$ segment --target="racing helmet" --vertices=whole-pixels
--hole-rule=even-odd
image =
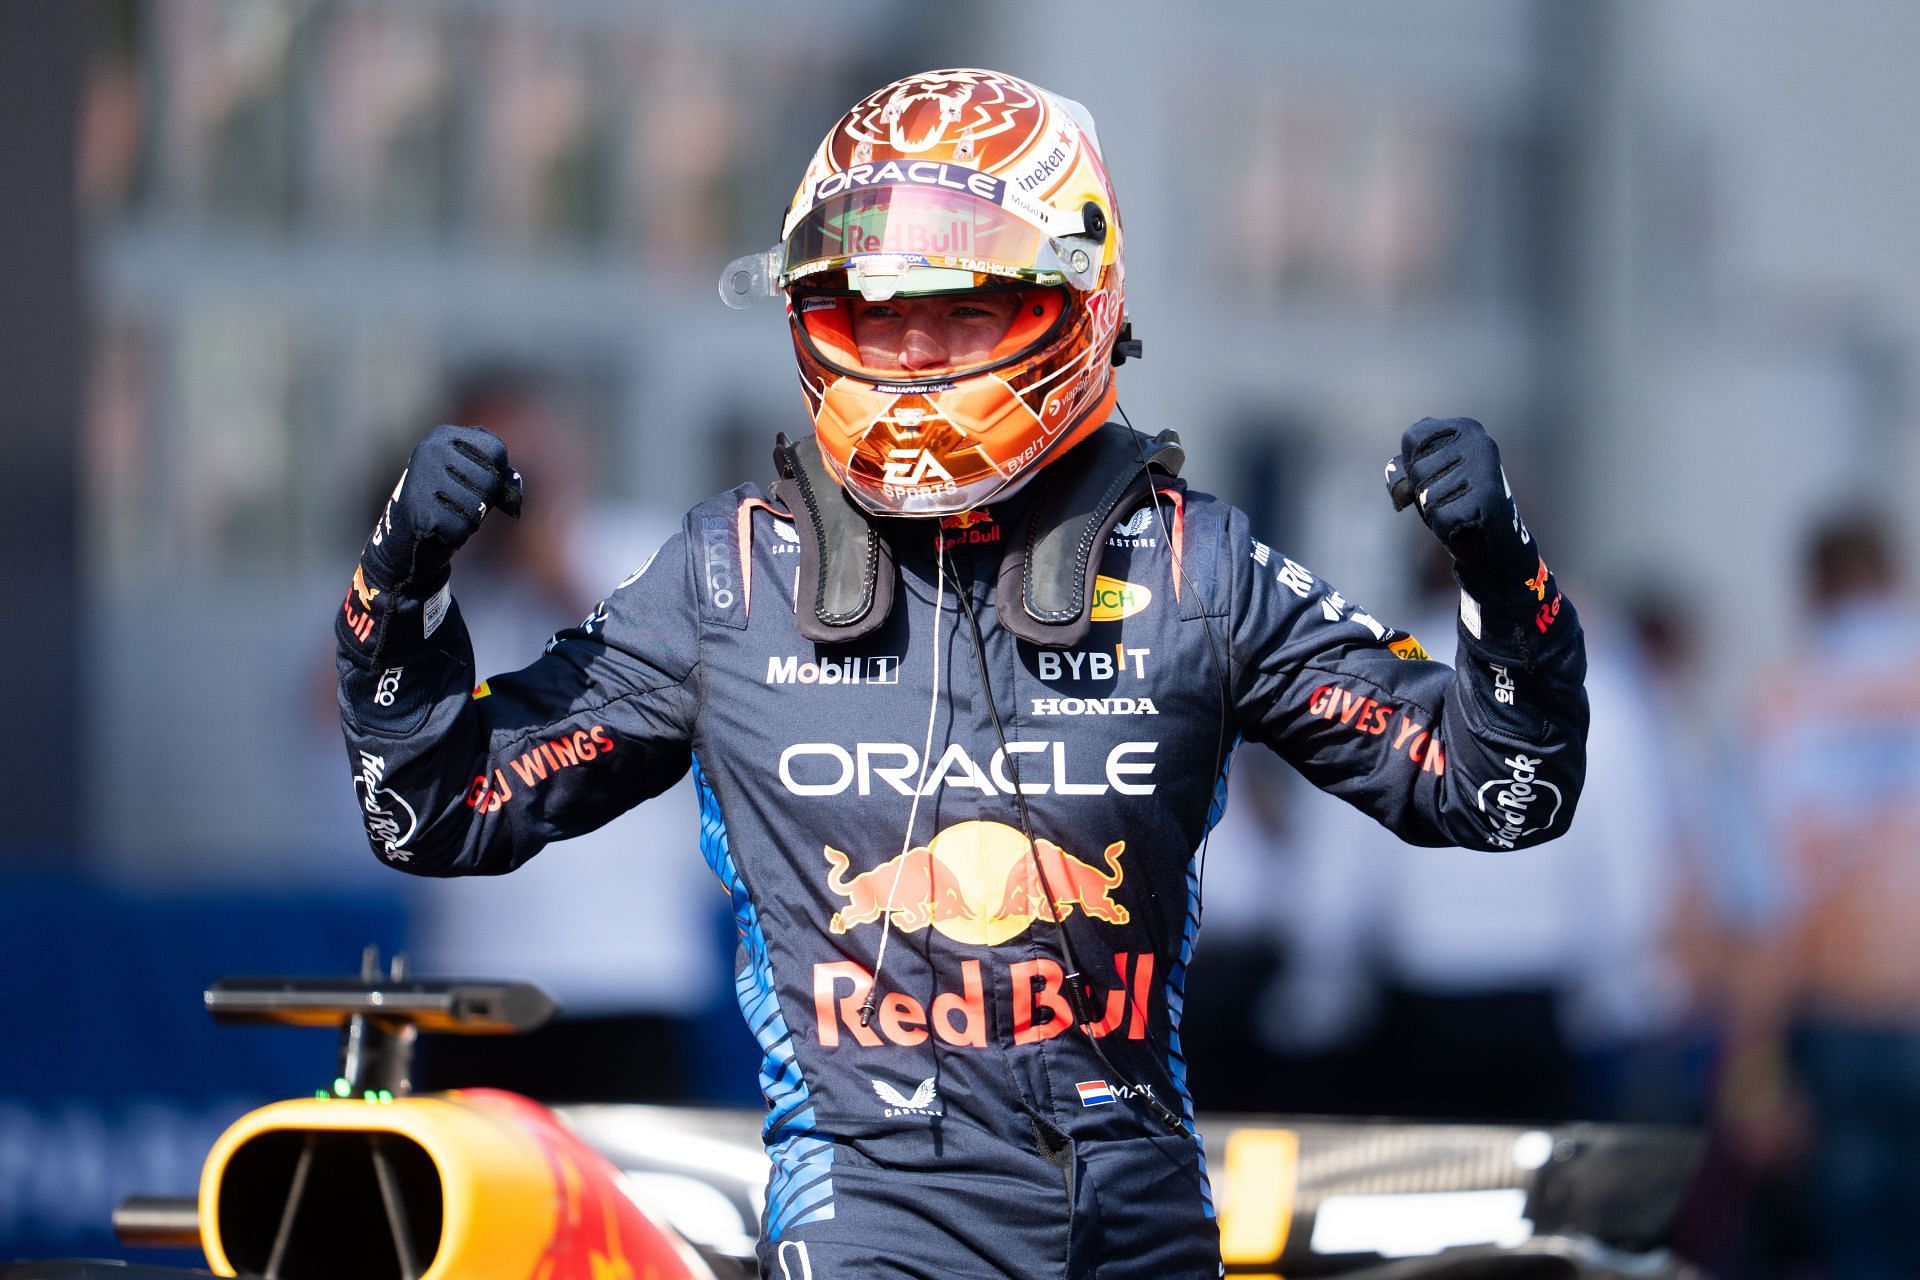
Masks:
[[[780,244],[730,264],[719,285],[728,306],[744,307],[756,296],[784,294],[801,383],[823,457],[832,474],[858,504],[877,515],[955,515],[1006,494],[1103,423],[1115,402],[1114,365],[1139,349],[1125,329],[1121,225],[1092,120],[1083,107],[1012,76],[986,70],[954,69],[912,75],[867,95],[832,127],[811,160],[786,212]],[[899,335],[931,319],[962,339],[921,349]]]

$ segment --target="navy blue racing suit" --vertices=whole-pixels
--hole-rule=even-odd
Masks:
[[[740,938],[738,1002],[761,1048],[770,1172],[760,1267],[770,1277],[1215,1276],[1219,1254],[1203,1154],[1192,1121],[1179,1025],[1202,899],[1196,852],[1225,803],[1228,760],[1242,738],[1272,747],[1313,782],[1417,844],[1516,849],[1565,831],[1583,778],[1586,712],[1581,628],[1551,579],[1459,634],[1458,666],[1448,667],[1253,535],[1242,512],[1169,481],[1095,548],[1091,620],[1084,642],[1061,650],[1017,640],[995,617],[996,570],[1009,539],[992,509],[944,519],[882,521],[900,584],[884,625],[843,646],[803,641],[795,623],[800,544],[791,518],[755,485],[701,502],[659,552],[528,668],[478,682],[457,601],[349,589],[338,620],[343,723],[374,851],[394,868],[429,877],[510,872],[550,843],[594,828],[694,772],[701,852],[731,898]]]

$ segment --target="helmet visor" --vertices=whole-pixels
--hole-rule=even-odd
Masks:
[[[1001,206],[962,191],[920,186],[878,186],[850,191],[821,202],[805,216],[783,244],[780,285],[853,289],[876,301],[902,293],[951,291],[993,282],[1053,285],[1064,282],[1055,243],[1042,230]],[[815,278],[825,274],[844,277],[832,283]]]
[[[796,290],[792,303],[798,331],[817,359],[837,371],[870,380],[904,384],[938,383],[980,374],[1017,359],[1051,340],[1066,310],[1064,288],[1022,288],[1002,286],[945,293],[901,293],[878,301],[847,291]]]

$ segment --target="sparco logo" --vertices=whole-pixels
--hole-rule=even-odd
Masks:
[[[765,684],[898,684],[900,659],[896,656],[852,657],[814,661],[803,661],[796,656],[769,657]]]
[[[1515,697],[1515,684],[1507,667],[1496,664],[1489,664],[1489,668],[1494,678],[1494,699],[1500,704],[1513,705]]]
[[[1102,781],[1077,780],[1068,766],[1066,743],[1058,741],[1014,741],[995,751],[984,769],[956,742],[930,768],[920,794],[931,795],[945,787],[971,787],[986,795],[1015,793],[1015,783],[1009,772],[1009,756],[1028,755],[1044,759],[1014,763],[1020,794],[1103,795],[1113,791],[1123,795],[1152,795],[1157,784],[1132,779],[1152,777],[1155,761],[1132,758],[1155,755],[1159,744],[1152,741],[1121,742],[1106,755]],[[833,742],[794,743],[781,751],[777,773],[786,791],[799,796],[834,796],[853,790],[861,796],[874,794],[876,778],[896,793],[912,796],[921,758],[917,749],[905,743],[856,743],[851,750]]]
[[[418,826],[416,816],[406,801],[391,789],[381,786],[386,766],[384,758],[363,751],[359,753],[360,770],[355,779],[368,837],[390,861],[409,862],[412,854],[405,847]]]
[[[731,609],[736,602],[735,583],[728,543],[728,536],[724,521],[708,521],[703,535],[706,584],[712,606],[718,609]]]
[[[1543,759],[1516,754],[1502,761],[1512,772],[1509,778],[1490,781],[1478,788],[1477,801],[1493,827],[1489,840],[1495,848],[1513,849],[1521,838],[1551,826],[1562,803],[1561,791],[1556,785],[1536,776]],[[1536,813],[1536,807],[1543,799],[1549,802],[1543,818]]]

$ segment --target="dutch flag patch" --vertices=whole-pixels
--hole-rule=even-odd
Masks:
[[[1083,1106],[1088,1107],[1115,1102],[1115,1096],[1106,1081],[1102,1080],[1077,1082],[1076,1087]]]

